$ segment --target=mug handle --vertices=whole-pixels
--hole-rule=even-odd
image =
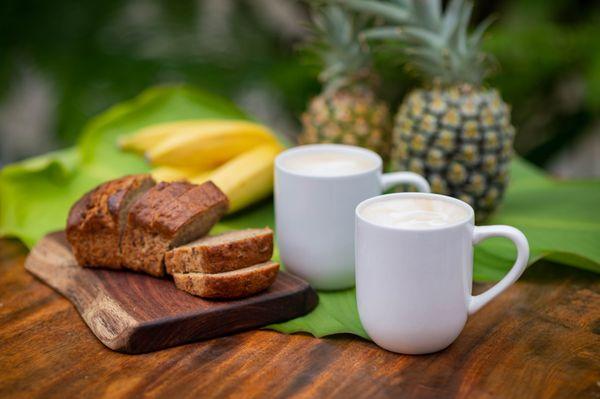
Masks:
[[[505,290],[518,279],[527,267],[529,256],[529,247],[527,239],[523,233],[514,227],[502,225],[494,225],[492,226],[475,226],[473,234],[473,244],[475,245],[488,238],[495,237],[502,237],[507,238],[513,242],[517,249],[517,258],[515,262],[507,275],[495,285],[483,293],[475,296],[470,296],[468,307],[468,311],[469,315],[473,314],[483,307],[494,298]]]
[[[431,192],[429,184],[426,179],[419,175],[415,173],[411,172],[395,172],[391,173],[386,173],[381,175],[381,179],[382,191],[385,191],[392,187],[396,185],[403,184],[411,184],[417,187],[417,190],[421,192],[427,193]]]

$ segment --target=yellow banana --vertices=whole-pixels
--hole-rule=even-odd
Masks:
[[[194,168],[177,167],[163,166],[159,166],[151,170],[151,174],[154,179],[158,181],[164,181],[168,182],[182,180],[188,180],[193,177],[205,172],[209,172],[210,171],[205,171]]]
[[[273,170],[274,160],[278,153],[282,151],[283,147],[277,143],[272,143],[261,145],[242,154],[229,161],[218,168],[207,177],[201,177],[205,180],[211,179],[228,197],[230,202],[229,214],[234,212],[262,199],[268,196],[273,191]],[[191,182],[200,183],[200,179],[192,178]]]
[[[150,172],[157,181],[172,181],[185,179],[193,183],[200,184],[210,179],[221,188],[230,199],[230,214],[269,195],[273,188],[273,165],[275,157],[283,148],[278,142],[274,134],[264,126],[252,122],[240,120],[185,120],[154,125],[144,128],[133,134],[120,139],[119,144],[121,148],[138,152],[145,152],[146,156],[156,167]]]
[[[211,124],[205,124],[200,128],[196,126],[185,126],[147,151],[146,156],[151,163],[159,165],[180,166],[202,169],[210,169],[220,165],[234,157],[262,144],[272,144],[277,143],[275,136],[272,132],[263,126],[253,122],[232,120]]]
[[[224,122],[225,120],[201,120],[194,119],[190,120],[182,120],[150,125],[131,134],[118,138],[118,144],[121,149],[142,153],[157,145],[170,136],[190,127],[201,129],[205,126]]]

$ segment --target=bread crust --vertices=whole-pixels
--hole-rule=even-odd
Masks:
[[[174,246],[183,244],[205,235],[220,218],[226,213],[228,206],[228,200],[224,193],[210,181],[198,186],[187,182],[177,182],[171,183],[161,182],[148,191],[131,206],[121,244],[123,252],[123,263],[126,268],[137,271],[142,271],[155,276],[164,276],[164,270],[163,260],[165,252]]]
[[[273,231],[267,227],[262,229],[249,229],[232,231],[209,237],[205,237],[190,243],[173,249],[167,252],[165,256],[165,263],[167,274],[195,272],[213,274],[235,270],[265,262],[271,259],[273,252]]]
[[[132,200],[155,184],[151,177],[145,173],[141,175],[130,175],[101,184],[81,197],[71,208],[67,221],[66,232],[67,238],[70,243],[75,257],[79,265],[87,267],[103,267],[117,269],[122,267],[120,246],[121,230],[121,222]]]
[[[279,264],[275,262],[270,261],[249,267],[229,272],[215,274],[195,273],[177,273],[173,274],[174,281],[177,288],[191,294],[205,298],[224,299],[231,299],[247,297],[253,295],[266,289],[274,283],[279,269]]]

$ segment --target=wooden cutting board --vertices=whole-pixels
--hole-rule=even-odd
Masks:
[[[84,321],[100,341],[113,350],[126,353],[145,353],[198,340],[206,339],[263,326],[297,317],[307,313],[315,307],[318,300],[316,294],[305,281],[280,271],[274,284],[264,292],[248,298],[230,301],[211,301],[195,297],[177,289],[169,278],[161,279],[131,272],[84,268],[78,266],[72,254],[64,232],[55,232],[47,235],[32,249],[25,262],[25,268],[66,297],[74,304]]]

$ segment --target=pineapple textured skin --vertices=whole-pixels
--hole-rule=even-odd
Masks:
[[[422,89],[414,90],[408,95],[397,113],[392,138],[391,165],[393,170],[409,170],[422,175],[429,181],[433,192],[458,198],[468,203],[475,209],[476,219],[480,221],[493,212],[501,201],[509,179],[509,165],[512,154],[515,130],[510,121],[510,108],[501,98],[497,90],[484,90],[476,89],[469,85],[463,85],[446,88]]]
[[[300,144],[327,143],[334,143],[358,146],[370,149],[380,154],[384,159],[388,159],[389,140],[391,129],[391,120],[388,106],[383,102],[378,100],[372,90],[363,86],[362,88],[342,89],[332,92],[326,92],[313,98],[310,102],[307,110],[303,113],[302,118],[303,131],[299,139]]]

